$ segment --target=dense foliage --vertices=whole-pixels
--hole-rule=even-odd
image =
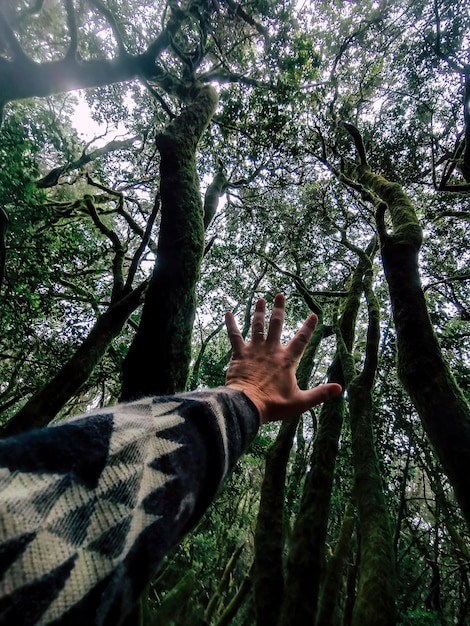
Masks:
[[[469,238],[470,150],[470,12],[465,1],[441,0],[297,2],[213,0],[6,0],[0,12],[0,253],[0,415],[6,432],[19,431],[122,398],[223,384],[229,346],[221,324],[225,309],[235,310],[246,337],[255,298],[287,294],[286,337],[311,310],[319,316],[318,332],[299,368],[299,385],[313,385],[328,378],[343,383],[346,394],[284,426],[265,426],[202,522],[165,563],[142,602],[143,624],[288,625],[470,624],[470,358]],[[99,125],[101,137],[83,138],[88,116]],[[90,110],[73,126],[75,108],[86,101]]]

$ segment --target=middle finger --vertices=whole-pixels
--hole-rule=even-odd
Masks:
[[[265,316],[266,310],[266,301],[263,299],[259,299],[256,304],[252,322],[252,334],[251,341],[257,343],[264,341]]]

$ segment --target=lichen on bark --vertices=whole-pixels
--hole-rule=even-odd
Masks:
[[[217,104],[217,92],[210,86],[199,86],[194,91],[191,101],[157,138],[157,146],[161,156],[160,173],[161,221],[156,262],[144,305],[140,325],[123,365],[123,383],[121,399],[126,400],[144,395],[172,393],[184,390],[188,374],[191,350],[191,337],[195,311],[195,291],[204,250],[204,215],[196,166],[196,151],[199,140],[210,122]]]
[[[369,167],[361,166],[359,182],[370,190],[385,204],[392,218],[392,233],[386,233],[380,217],[377,223],[381,241],[381,254],[386,279],[389,287],[390,297],[397,336],[398,374],[419,415],[429,439],[451,483],[468,524],[470,525],[470,407],[452,374],[433,329],[419,275],[418,255],[422,241],[422,233],[413,204],[399,184],[387,181],[384,177],[372,172]]]

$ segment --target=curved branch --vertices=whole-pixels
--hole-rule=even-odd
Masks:
[[[85,197],[85,204],[94,223],[103,235],[107,237],[112,243],[115,254],[113,261],[113,288],[111,298],[112,303],[116,302],[119,297],[121,297],[124,291],[123,264],[125,252],[125,249],[116,233],[110,229],[102,222],[90,197]],[[122,198],[120,198],[120,202],[122,202]]]
[[[129,269],[125,287],[125,290],[130,289],[137,270],[138,264],[142,254],[151,239],[151,234],[154,223],[160,207],[160,194],[158,193],[155,198],[153,209],[146,226],[145,232],[143,233],[142,240],[134,255]],[[156,246],[154,246],[155,250],[156,252]]]
[[[118,24],[112,11],[111,11],[105,6],[101,0],[87,0],[108,22],[111,28],[118,47],[118,55],[121,56],[128,54],[125,46],[120,28]]]
[[[81,167],[100,157],[113,151],[130,147],[134,142],[141,139],[137,136],[121,141],[114,140],[102,147],[97,149],[92,152],[87,154],[84,150],[81,156],[71,163],[59,166],[51,171],[35,183],[38,188],[49,188],[58,184],[60,177],[64,174]]]
[[[352,124],[343,121],[343,126],[349,133],[352,136],[360,162],[361,166],[366,166],[368,165],[365,147],[364,145],[362,136],[359,130]]]

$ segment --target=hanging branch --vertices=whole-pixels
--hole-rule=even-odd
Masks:
[[[77,25],[73,0],[64,0],[65,4],[67,23],[70,39],[69,49],[68,50],[65,58],[75,59],[77,57],[78,49],[78,32]]]
[[[158,193],[155,198],[152,212],[147,222],[145,232],[143,233],[142,240],[133,257],[130,265],[124,290],[126,291],[131,289],[134,278],[138,268],[140,259],[145,249],[151,240],[151,232],[160,208],[160,194]],[[156,253],[156,245],[153,243],[154,249]]]
[[[101,220],[92,201],[90,196],[85,198],[85,205],[95,225],[103,235],[111,241],[115,253],[113,261],[113,288],[111,298],[111,303],[115,302],[123,295],[124,291],[123,264],[125,252],[125,248],[122,244],[118,236],[113,230],[108,228]]]

